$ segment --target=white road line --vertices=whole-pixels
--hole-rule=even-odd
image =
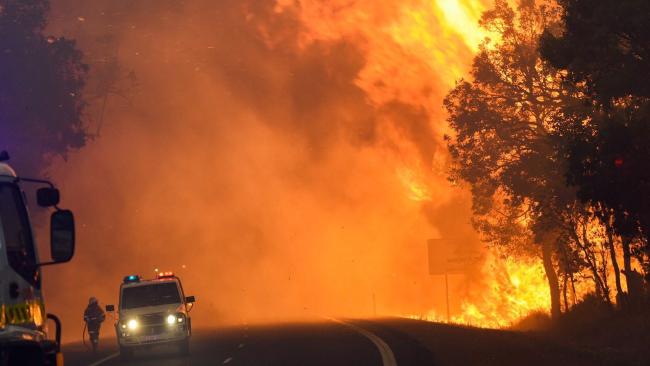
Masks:
[[[229,357],[223,361],[223,364],[226,364],[232,361],[233,358],[231,357]]]
[[[367,338],[372,341],[377,348],[381,356],[382,360],[383,366],[398,366],[394,355],[390,347],[381,338],[369,331],[353,324],[336,319],[331,319],[349,327],[359,333],[363,335]]]
[[[93,363],[87,366],[97,366],[105,362],[115,358],[120,355],[118,354],[120,353],[115,353]]]
[[[240,349],[244,347],[244,343],[240,343],[238,346],[239,350]]]

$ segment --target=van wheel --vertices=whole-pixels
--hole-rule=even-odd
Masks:
[[[47,360],[42,348],[38,343],[30,341],[16,341],[18,342],[8,344],[0,349],[0,364],[5,365],[44,365]]]
[[[127,361],[132,359],[134,354],[134,349],[121,346],[120,347],[120,356],[121,360]]]
[[[189,338],[186,338],[186,339],[180,342],[179,345],[179,353],[183,356],[189,356],[190,354],[190,345]]]
[[[55,342],[49,341],[45,341],[42,348],[44,353],[45,361],[45,365],[48,366],[56,366],[60,365],[57,362],[57,357],[61,357],[57,351],[57,345]]]

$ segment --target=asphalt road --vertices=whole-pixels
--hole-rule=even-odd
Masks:
[[[100,344],[102,349],[94,355],[78,343],[64,346],[65,362],[66,366],[107,366],[122,365],[145,366],[249,365],[272,366],[312,365],[399,366],[429,366],[476,365],[485,366],[590,365],[609,364],[588,353],[565,346],[551,343],[525,333],[487,330],[399,319],[368,320],[347,320],[340,322],[335,320],[313,323],[248,326],[195,330],[191,342],[191,356],[179,357],[173,348],[155,348],[136,354],[136,358],[128,362],[119,360],[115,339],[109,339]]]

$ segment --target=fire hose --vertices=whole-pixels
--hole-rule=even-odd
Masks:
[[[84,322],[84,325],[82,335],[82,342],[84,346],[87,350],[90,350],[90,347],[86,344],[85,340],[85,336],[87,332],[87,322]]]

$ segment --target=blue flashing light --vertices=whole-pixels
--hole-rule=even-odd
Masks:
[[[128,275],[130,276],[126,276],[123,281],[125,283],[129,283],[138,282],[140,281],[140,277],[137,275]]]

